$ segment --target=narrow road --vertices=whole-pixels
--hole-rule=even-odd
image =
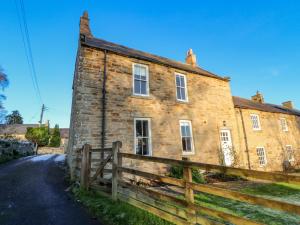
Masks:
[[[0,166],[0,224],[3,225],[103,225],[92,218],[80,204],[74,201],[66,191],[67,185],[65,181],[65,173],[63,167],[64,159],[64,155],[42,155],[40,156],[32,156],[16,160]]]

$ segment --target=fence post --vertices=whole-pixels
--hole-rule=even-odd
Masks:
[[[121,146],[122,148],[122,142],[118,141],[114,142],[113,141],[112,148],[113,159],[112,170],[112,199],[116,201],[118,198],[117,194],[118,184],[118,178],[119,180],[118,171],[118,167],[121,160],[121,159],[118,158],[118,154],[120,151]]]
[[[90,169],[91,161],[91,152],[90,154],[91,146],[88,144],[84,144],[82,151],[81,169],[80,176],[80,187],[85,190],[88,190],[89,186]]]
[[[190,204],[193,204],[194,202],[194,194],[193,190],[187,183],[188,182],[192,182],[192,169],[188,166],[184,166],[183,169],[183,178],[186,183],[185,185],[185,197],[186,201]],[[196,224],[196,215],[195,210],[188,206],[187,211],[187,215],[188,213],[187,219],[189,224]],[[182,160],[187,161],[189,161],[189,159],[184,157],[183,156]]]

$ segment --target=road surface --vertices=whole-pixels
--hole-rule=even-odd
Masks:
[[[63,167],[64,159],[64,155],[43,155],[39,156],[31,156],[12,161],[8,163],[0,165],[0,224],[3,225],[104,225],[92,218],[82,206],[71,198],[69,193],[66,191],[67,185],[65,181],[65,173]]]

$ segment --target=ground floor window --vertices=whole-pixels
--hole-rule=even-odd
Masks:
[[[293,150],[291,145],[286,145],[286,152],[287,160],[290,162],[294,161]]]
[[[151,138],[150,119],[148,118],[135,118],[134,121],[134,129],[135,133],[134,137],[135,137],[134,141],[135,145],[134,147],[135,151],[136,154],[143,155],[151,155]]]
[[[258,147],[256,148],[259,164],[261,166],[267,165],[266,164],[267,162],[266,155],[264,147]]]
[[[183,154],[193,154],[194,152],[193,139],[192,132],[192,128],[191,121],[185,120],[180,120],[180,132],[181,136],[182,148]]]

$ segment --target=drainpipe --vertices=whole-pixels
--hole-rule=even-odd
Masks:
[[[102,123],[101,140],[101,148],[103,148],[105,147],[106,133],[106,90],[107,72],[107,50],[104,50],[104,64],[103,79],[102,96]],[[104,153],[105,152],[101,151],[101,159],[104,160]]]
[[[249,152],[248,141],[245,127],[243,114],[242,113],[241,109],[239,107],[239,111],[241,118],[242,123],[244,138],[245,144],[247,156],[248,165],[248,169],[251,169],[250,158]]]

